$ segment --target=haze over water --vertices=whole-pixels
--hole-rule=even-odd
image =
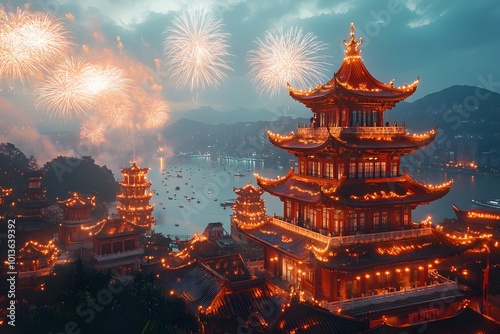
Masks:
[[[289,171],[287,167],[281,169],[265,166],[264,162],[252,160],[220,159],[215,162],[208,157],[191,157],[182,161],[174,159],[157,163],[150,171],[148,175],[149,179],[152,183],[151,189],[155,190],[152,202],[156,205],[153,214],[156,219],[155,231],[168,235],[192,235],[202,233],[207,224],[211,222],[222,222],[226,230],[230,232],[230,216],[233,212],[229,206],[225,209],[219,204],[225,200],[237,198],[232,188],[239,188],[250,182],[256,186],[255,173],[270,178],[283,175]],[[469,174],[446,171],[421,170],[409,173],[416,181],[434,185],[440,184],[453,179],[454,181],[449,194],[442,198],[429,204],[418,206],[413,212],[413,221],[418,222],[423,220],[430,215],[434,223],[438,223],[445,218],[456,218],[452,209],[452,203],[463,209],[472,208],[471,199],[483,199],[500,198],[500,176],[478,174]],[[282,214],[283,208],[281,200],[264,192],[263,198],[269,215]],[[242,176],[235,176],[235,174],[246,174]]]

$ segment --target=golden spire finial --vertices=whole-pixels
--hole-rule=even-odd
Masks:
[[[362,44],[362,40],[361,36],[357,42],[355,39],[355,27],[353,23],[351,23],[350,28],[350,39],[348,43],[345,39],[342,43],[346,46],[345,55],[348,56],[355,56],[359,55],[360,51],[358,47]]]

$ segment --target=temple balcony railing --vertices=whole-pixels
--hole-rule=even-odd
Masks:
[[[99,255],[99,254],[94,253],[93,256],[98,262],[107,261],[118,259],[131,256],[140,255],[144,254],[144,249],[140,248],[135,249],[121,252],[117,252],[106,254]]]
[[[327,137],[330,132],[333,136],[337,136],[341,133],[361,134],[368,135],[388,135],[405,134],[407,129],[403,126],[369,126],[361,127],[363,126],[355,127],[300,127],[299,125],[297,131],[300,136],[307,137]]]
[[[346,244],[369,243],[396,240],[403,239],[419,237],[425,235],[429,235],[433,232],[431,227],[425,227],[423,228],[419,228],[413,229],[382,232],[363,234],[350,235],[346,236],[332,237],[339,240],[339,244]]]
[[[334,246],[362,243],[370,243],[396,240],[419,237],[425,235],[429,235],[433,232],[431,227],[417,228],[413,229],[371,233],[342,236],[330,236],[287,222],[276,217],[271,218],[272,225],[273,224],[287,230],[327,244]]]
[[[422,286],[412,287],[405,287],[398,290],[391,291],[390,289],[383,290],[383,292],[378,294],[372,293],[371,295],[331,302],[327,302],[323,306],[331,312],[336,313],[340,312],[342,310],[349,310],[367,306],[385,303],[391,303],[413,297],[418,298],[418,302],[425,301],[426,296],[437,294],[440,296],[451,296],[460,294],[458,284],[458,282],[450,280],[440,275],[439,279],[435,279],[430,284],[426,284]]]
[[[273,217],[271,221],[272,223],[273,224],[287,230],[307,237],[321,242],[327,244],[332,238],[333,237],[326,236],[308,229],[279,219],[275,217]]]

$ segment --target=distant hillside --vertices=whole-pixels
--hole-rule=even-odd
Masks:
[[[307,116],[310,112],[299,104],[298,104],[292,108],[283,106],[272,111],[263,108],[255,110],[251,110],[241,107],[235,110],[224,112],[216,110],[209,106],[204,106],[197,109],[185,111],[175,112],[171,112],[171,124],[181,119],[186,119],[212,125],[225,124],[234,124],[240,122],[248,122],[271,121],[283,116],[298,117],[302,117]]]
[[[437,125],[441,134],[429,148],[427,162],[439,159],[448,159],[447,152],[460,151],[459,142],[474,148],[475,152],[471,157],[477,161],[481,152],[500,152],[500,94],[469,86],[455,86],[433,93],[411,103],[401,102],[392,110],[386,112],[385,117],[391,125],[395,120],[400,124],[404,121],[409,132],[424,132],[432,129]],[[163,135],[175,152],[181,151],[245,156],[256,155],[262,157],[269,157],[287,161],[287,153],[270,145],[267,134],[268,129],[279,134],[297,130],[297,123],[308,123],[310,109],[304,118],[280,117],[273,113],[263,110],[253,113],[243,108],[232,112],[222,113],[208,107],[203,107],[187,114],[197,118],[193,120],[183,118],[169,124],[163,131]],[[226,125],[219,121],[221,116],[225,116]],[[250,121],[257,115],[263,118],[256,121]],[[268,119],[270,115],[275,117]]]
[[[402,102],[396,106],[393,110],[386,112],[386,118],[389,118],[390,122],[396,121],[400,123],[404,121],[412,130],[428,130],[437,124],[441,129],[455,133],[457,132],[480,133],[498,132],[500,122],[500,94],[476,87],[468,86],[460,86],[456,85],[435,93],[429,94],[422,98],[411,103]]]

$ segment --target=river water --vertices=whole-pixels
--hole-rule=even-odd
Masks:
[[[222,222],[226,230],[230,231],[229,217],[232,212],[230,206],[225,209],[219,204],[226,200],[236,198],[234,187],[239,188],[250,182],[256,186],[254,173],[270,178],[286,174],[287,169],[282,169],[266,167],[263,162],[259,160],[219,159],[214,161],[207,157],[190,157],[182,160],[173,160],[165,161],[160,158],[155,166],[151,166],[148,176],[155,194],[151,202],[155,204],[153,214],[156,219],[155,231],[170,235],[190,235],[202,233],[207,224],[211,222]],[[483,199],[500,198],[500,176],[487,175],[478,173],[474,175],[440,170],[434,171],[413,171],[411,175],[416,181],[436,185],[453,179],[453,184],[449,194],[441,199],[426,205],[422,205],[413,211],[413,221],[420,221],[431,215],[433,222],[437,223],[444,218],[456,218],[452,209],[452,203],[463,209],[472,208],[471,199]],[[262,197],[265,201],[268,214],[282,214],[282,203],[274,196],[265,193]]]

